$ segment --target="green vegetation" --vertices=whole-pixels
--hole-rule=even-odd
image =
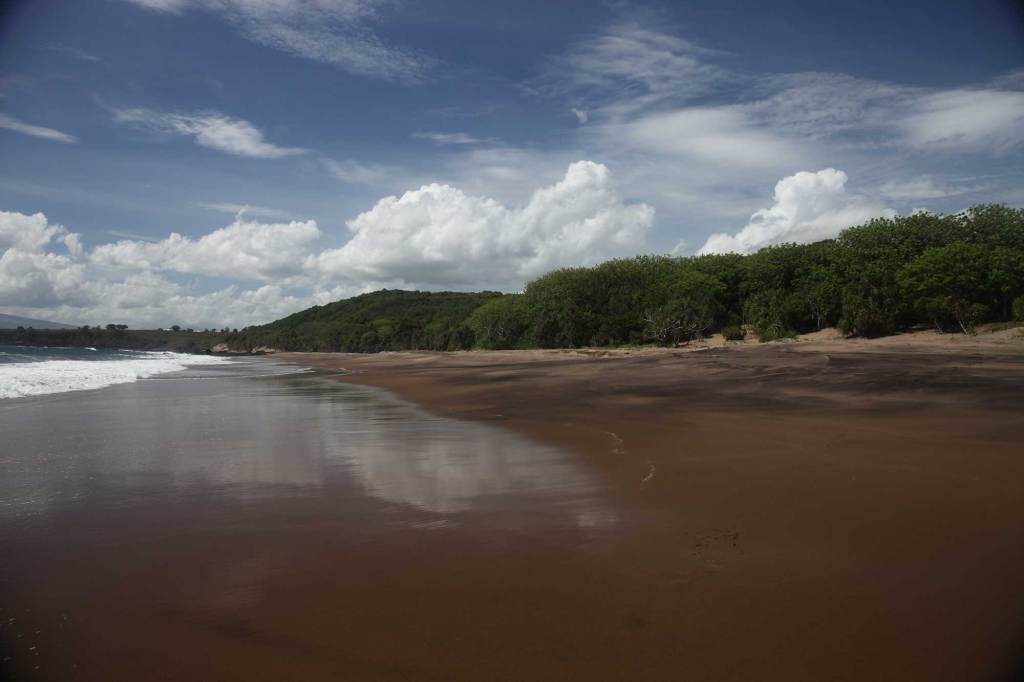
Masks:
[[[745,339],[745,332],[742,326],[736,325],[730,325],[723,328],[721,332],[725,341],[741,341]]]
[[[744,338],[742,324],[749,324],[762,341],[782,339],[832,326],[852,335],[877,336],[923,324],[947,331],[971,332],[976,324],[1024,318],[1024,210],[989,204],[955,215],[919,214],[875,221],[845,230],[835,239],[804,245],[786,244],[765,248],[751,255],[714,255],[695,257],[642,256],[609,261],[591,268],[567,268],[550,272],[528,283],[522,294],[381,291],[309,309],[278,321],[226,335],[231,348],[244,351],[264,346],[284,350],[347,351],[545,348],[684,343],[720,330],[731,341]]]
[[[125,325],[107,325],[106,328],[86,327],[67,329],[37,329],[20,327],[12,330],[0,330],[0,345],[113,348],[135,350],[166,350],[178,352],[201,353],[209,352],[213,346],[224,341],[225,332],[196,332],[189,330],[128,330]]]
[[[503,295],[496,292],[468,293],[446,292],[435,293],[384,290],[304,310],[267,325],[252,327],[227,335],[227,341],[232,349],[243,350],[266,347],[282,350],[366,352],[418,349],[435,350],[449,350],[472,347],[477,336],[468,323],[468,317],[488,302],[503,300]],[[495,339],[508,332],[502,331],[490,320],[505,313],[482,311],[477,321],[481,330],[481,339]]]

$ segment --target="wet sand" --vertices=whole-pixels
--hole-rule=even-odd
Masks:
[[[1024,354],[1018,344],[958,346],[817,342],[686,351],[281,355],[273,359],[321,368],[324,376],[230,377],[155,380],[55,398],[0,403],[0,426],[8,445],[0,456],[0,641],[10,679],[151,680],[1002,680],[1018,672],[1024,628]]]
[[[435,612],[439,628],[466,646],[439,656],[465,679],[912,680],[1016,680],[1024,650],[1024,348],[1016,339],[960,340],[924,335],[873,342],[809,342],[684,351],[555,351],[281,356],[289,361],[345,371],[342,381],[383,387],[445,416],[492,422],[572,451],[604,480],[618,523],[584,552],[538,534],[532,541],[550,547],[537,555],[514,552],[515,561],[461,574],[457,585],[424,596],[423,607]],[[476,607],[481,593],[506,596],[467,633],[457,615]]]

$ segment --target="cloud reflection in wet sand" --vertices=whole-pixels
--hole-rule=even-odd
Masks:
[[[39,515],[64,507],[115,500],[119,503],[145,496],[213,494],[225,499],[264,501],[276,497],[365,495],[430,514],[455,515],[503,504],[537,505],[577,527],[592,528],[614,522],[615,515],[601,505],[599,481],[563,451],[531,441],[496,426],[439,418],[375,389],[337,383],[313,375],[252,376],[281,371],[281,366],[262,360],[243,360],[226,367],[201,368],[169,378],[112,387],[78,396],[14,401],[0,406],[0,425],[15,445],[0,462],[7,482],[0,485],[0,516]],[[443,527],[444,523],[420,520],[425,528]]]

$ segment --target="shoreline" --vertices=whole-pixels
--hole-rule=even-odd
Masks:
[[[1017,587],[1024,568],[1024,550],[1013,539],[1024,533],[1024,465],[1017,450],[1024,439],[1024,345],[1013,339],[886,339],[836,342],[821,334],[807,341],[698,349],[379,353],[375,355],[280,353],[274,359],[329,371],[345,370],[332,379],[381,388],[441,416],[493,423],[569,451],[603,480],[621,527],[604,550],[610,565],[642,582],[682,610],[662,613],[651,635],[673,633],[691,644],[695,670],[713,671],[713,660],[740,650],[749,660],[778,666],[778,679],[814,676],[842,679],[972,679],[1003,674],[1017,664],[1017,638],[1024,624],[1024,602]]]

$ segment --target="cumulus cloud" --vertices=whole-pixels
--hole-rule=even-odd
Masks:
[[[58,225],[51,225],[44,214],[40,213],[29,215],[13,212],[0,211],[0,251],[14,249],[26,252],[35,252],[40,251],[55,237],[65,233],[65,229]]]
[[[304,154],[308,151],[301,148],[277,146],[266,141],[262,132],[248,121],[229,117],[217,112],[208,112],[188,115],[162,112],[141,108],[133,108],[115,111],[115,121],[135,125],[165,134],[174,134],[192,137],[196,143],[202,146],[235,155],[257,158],[279,158]]]
[[[268,224],[246,221],[240,215],[231,225],[214,231],[195,240],[177,233],[157,242],[124,240],[96,247],[90,255],[93,262],[106,267],[157,271],[161,270],[238,278],[267,280],[287,277],[300,274],[302,261],[309,251],[310,245],[321,236],[315,221]]]
[[[13,306],[52,306],[67,302],[73,305],[84,302],[83,288],[88,281],[84,268],[67,256],[52,253],[27,252],[12,247],[0,254],[0,305]]]
[[[279,284],[268,284],[251,290],[232,285],[216,291],[197,293],[159,273],[191,249],[199,264],[210,266],[215,258],[221,257],[226,267],[246,267],[257,274],[276,270],[286,256],[301,262],[301,256],[292,251],[285,256],[273,256],[279,231],[273,225],[263,229],[235,225],[194,241],[175,236],[155,245],[152,252],[134,251],[135,243],[120,242],[112,249],[101,246],[87,254],[77,234],[50,223],[44,214],[27,215],[13,212],[0,212],[0,305],[28,316],[79,324],[126,322],[138,327],[166,326],[175,323],[197,327],[224,326],[239,327],[278,318],[314,303],[314,295],[291,295]],[[298,223],[297,230],[310,236],[309,224]],[[243,250],[242,255],[229,255],[227,246]],[[133,263],[115,261],[132,257]],[[254,258],[262,261],[260,265],[253,265]],[[167,257],[168,263],[159,262],[161,257]],[[189,273],[199,269],[189,265]],[[155,263],[142,261],[150,257]]]
[[[78,235],[50,222],[44,214],[0,213],[0,306],[14,308],[18,314],[76,324],[118,322],[147,326],[237,327],[273,320],[302,308],[386,286],[420,286],[428,288],[521,288],[528,279],[559,266],[589,264],[642,250],[655,210],[646,204],[626,202],[614,188],[609,170],[601,164],[582,161],[571,164],[560,181],[535,191],[524,205],[512,208],[488,197],[472,196],[450,185],[434,184],[383,199],[348,223],[352,238],[342,247],[319,250],[320,230],[314,221],[261,223],[239,216],[229,225],[195,238],[176,233],[158,241],[127,239],[86,248]],[[208,290],[220,277],[235,281],[222,289]],[[249,280],[265,283],[257,288],[245,288],[236,282]]]
[[[299,57],[337,66],[353,74],[397,81],[414,82],[424,79],[436,61],[421,52],[387,43],[373,31],[372,24],[379,19],[379,7],[386,4],[384,0],[125,0],[135,5],[163,13],[178,14],[192,10],[214,14],[231,24],[250,41]]]
[[[78,235],[68,233],[64,227],[51,224],[42,212],[31,215],[0,211],[0,305],[51,305],[63,300],[79,300],[82,286],[86,281],[83,268],[75,263],[72,257],[81,252]],[[64,244],[70,255],[48,252],[49,247],[58,243]]]
[[[387,197],[347,224],[353,236],[342,248],[324,251],[310,261],[310,265],[327,277],[344,277],[367,281],[450,286],[477,286],[517,288],[530,278],[558,266],[595,263],[613,256],[635,253],[641,247],[653,219],[654,209],[644,204],[626,204],[614,189],[608,168],[597,163],[582,161],[571,164],[561,182],[536,191],[524,207],[510,208],[490,198],[469,196],[457,188],[437,183],[401,195]]]
[[[723,233],[711,235],[698,253],[702,254],[735,252],[749,253],[766,246],[789,242],[806,243],[834,237],[844,228],[862,223],[872,218],[895,215],[895,211],[869,198],[846,191],[847,173],[831,168],[814,172],[802,171],[782,179],[775,186],[773,205],[753,213],[748,224],[734,235]]]
[[[0,128],[30,136],[70,144],[77,143],[78,139],[74,136],[55,129],[26,123],[12,116],[0,113]]]

